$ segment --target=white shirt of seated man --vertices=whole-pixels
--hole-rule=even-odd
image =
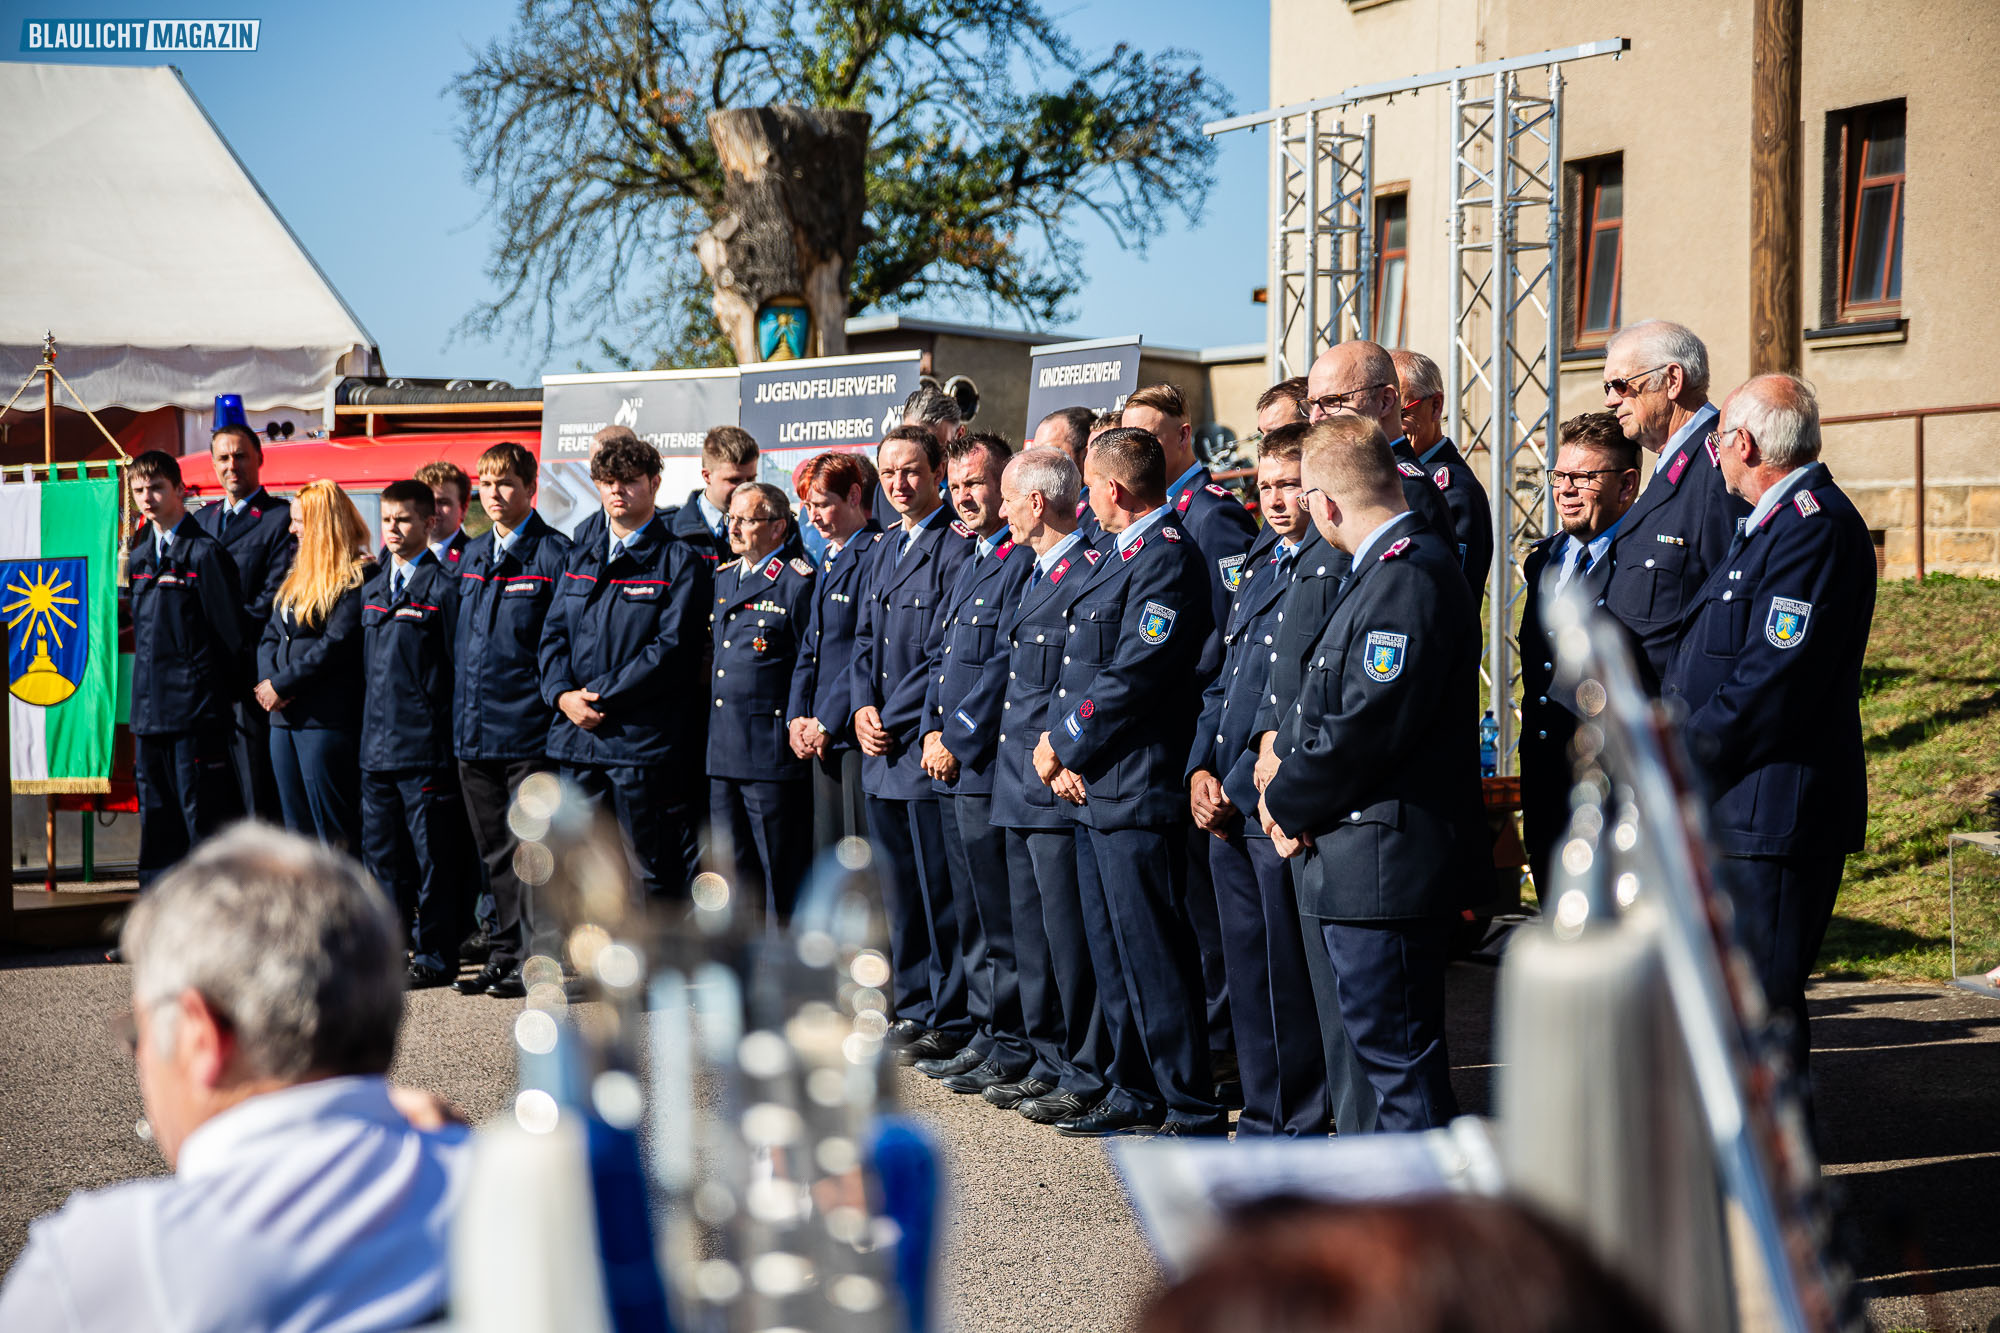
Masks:
[[[122,1331],[220,1329],[295,1332],[405,1329],[441,1315],[447,1301],[447,1236],[469,1163],[469,1130],[434,1099],[392,1088],[386,1078],[402,1013],[404,959],[393,911],[351,861],[292,835],[247,823],[205,844],[134,907],[121,941],[133,975],[133,1009],[127,1030],[152,1136],[175,1174],[73,1195],[61,1210],[33,1223],[28,1246],[0,1290],[0,1329]]]

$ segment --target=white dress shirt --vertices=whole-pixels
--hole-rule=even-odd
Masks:
[[[0,1292],[0,1329],[142,1333],[190,1330],[255,1330],[259,1333],[345,1333],[406,1328],[438,1316],[447,1301],[447,1237],[470,1161],[469,1130],[418,1131],[393,1107],[381,1077],[346,1077],[315,1081],[251,1098],[203,1123],[184,1142],[175,1176],[132,1181],[72,1196],[61,1210],[32,1224],[27,1247]]]

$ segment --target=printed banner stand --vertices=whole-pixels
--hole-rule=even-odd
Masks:
[[[871,447],[902,420],[902,405],[920,382],[921,351],[912,350],[893,353],[783,361],[740,367],[740,424],[760,445],[760,479],[779,486],[796,500],[792,484],[793,470],[810,456],[831,450],[850,451]]]
[[[1053,411],[1080,406],[1099,412],[1119,408],[1137,386],[1142,335],[1129,336],[1038,346],[1030,350],[1030,384],[1023,438],[1031,440],[1040,421]]]
[[[678,504],[689,491],[700,486],[700,454],[703,438],[710,427],[737,423],[738,370],[733,368],[544,375],[540,491],[537,503],[546,520],[566,533],[599,504],[588,474],[588,461],[594,434],[607,425],[626,425],[660,452],[664,464],[659,494],[662,505]]]

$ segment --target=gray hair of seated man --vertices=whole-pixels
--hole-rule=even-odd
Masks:
[[[405,961],[397,915],[384,894],[352,858],[268,825],[244,821],[203,844],[140,899],[124,925],[120,947],[133,968],[134,1007],[153,1013],[156,1049],[171,1049],[176,1025],[171,1002],[190,989],[200,993],[232,1028],[245,1077],[285,1079],[388,1072],[403,1010]]]

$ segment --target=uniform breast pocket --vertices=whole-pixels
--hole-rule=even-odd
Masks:
[[[1715,603],[1705,608],[1701,618],[1704,623],[1702,646],[1704,653],[1712,657],[1729,658],[1736,656],[1745,642],[1751,610],[1751,598],[1745,589],[1731,587],[1729,600]]]
[[[1649,586],[1648,613],[1655,619],[1678,615],[1683,607],[1683,580],[1687,555],[1685,546],[1657,541],[1643,556],[1640,563]]]
[[[1115,605],[1107,605],[1079,611],[1071,620],[1075,630],[1070,651],[1072,655],[1084,655],[1089,662],[1099,664],[1107,662],[1115,655],[1118,644],[1121,608]]]

